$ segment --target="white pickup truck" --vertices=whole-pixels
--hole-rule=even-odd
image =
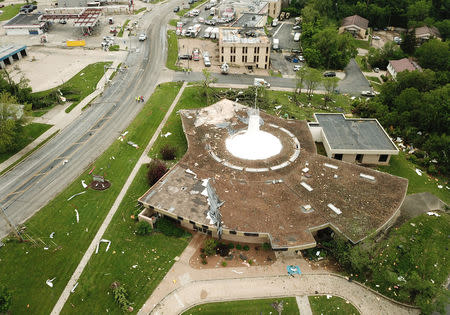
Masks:
[[[270,83],[269,83],[263,79],[261,78],[255,78],[254,81],[254,86],[259,87],[263,87],[270,88]]]

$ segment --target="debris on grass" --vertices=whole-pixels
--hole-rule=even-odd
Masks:
[[[85,187],[85,190],[88,186],[85,182],[85,180],[82,180],[81,183],[84,189]]]
[[[69,201],[75,197],[82,194],[86,193],[86,191],[82,191],[82,192],[75,194],[68,198],[67,201]]]
[[[54,279],[48,279],[47,278],[46,283],[49,287],[53,287],[53,281],[57,278],[52,278]]]
[[[49,237],[50,237],[52,240],[55,234],[55,232],[52,232]]]

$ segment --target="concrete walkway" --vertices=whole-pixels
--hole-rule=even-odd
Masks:
[[[78,117],[82,112],[82,108],[103,92],[106,82],[114,71],[114,69],[108,69],[98,83],[96,87],[96,90],[86,97],[74,108],[68,113],[65,112],[65,106],[60,106],[54,111],[52,110],[53,114],[50,118],[42,117],[37,117],[33,119],[33,122],[49,124],[54,125],[20,151],[7,160],[0,164],[0,172],[2,171],[20,159],[29,152],[38,146],[42,142],[56,132],[63,129]],[[115,68],[120,64],[120,61],[114,61],[111,66]]]
[[[296,296],[296,300],[300,314],[303,315],[312,315],[312,312],[309,301],[308,296]]]
[[[60,313],[65,303],[70,296],[70,292],[77,282],[83,271],[90,259],[112,219],[124,197],[129,187],[132,183],[141,166],[150,161],[150,159],[147,154],[158,137],[179,100],[188,82],[185,82],[167,112],[139,159],[121,190],[113,205],[88,248],[76,269],[62,293],[51,313],[56,315]]]
[[[190,266],[189,261],[192,255],[204,240],[206,236],[196,233],[191,241],[176,263],[172,267],[138,312],[139,315],[150,314],[177,314],[195,305],[211,302],[231,300],[293,296],[305,296],[317,294],[329,294],[342,297],[352,303],[364,314],[420,314],[419,309],[403,306],[388,299],[362,285],[355,282],[349,282],[343,277],[330,273],[324,268],[315,268],[311,263],[300,257],[279,257],[273,265],[229,268],[220,267],[207,269],[195,269]],[[303,275],[293,278],[287,276],[286,265],[299,265]]]

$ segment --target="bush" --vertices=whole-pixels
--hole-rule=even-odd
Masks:
[[[12,295],[11,293],[6,287],[0,286],[0,313],[7,313],[10,308],[11,305]]]
[[[235,248],[235,247],[233,243],[229,243],[228,246],[228,247],[230,250]]]
[[[216,253],[216,249],[218,245],[217,241],[215,239],[209,238],[204,241],[203,247],[207,256],[211,256],[215,254]]]
[[[241,250],[242,248],[243,247],[239,244],[237,244],[236,247],[237,250]]]
[[[151,227],[149,223],[145,221],[140,221],[137,225],[137,227],[136,234],[139,235],[143,236],[149,234]]]
[[[113,290],[113,293],[114,299],[119,305],[123,312],[132,312],[133,310],[131,303],[128,299],[128,294],[125,288],[118,282],[114,282],[111,286]]]
[[[269,243],[265,242],[262,246],[263,249],[267,251],[267,250],[271,250],[271,245]]]
[[[217,247],[217,252],[221,257],[225,257],[228,256],[230,250],[228,246],[227,245],[223,243],[219,243]]]
[[[380,76],[383,81],[384,82],[388,81],[388,77],[384,75],[382,75]]]
[[[148,164],[148,168],[147,177],[149,185],[152,186],[165,174],[168,170],[165,164],[159,160],[158,159],[154,159]]]
[[[244,251],[248,251],[250,249],[248,245],[244,245],[243,248]]]
[[[119,45],[113,45],[109,46],[109,51],[119,51],[120,47]]]
[[[176,148],[169,144],[165,144],[160,150],[160,153],[163,160],[174,160],[176,157]]]
[[[205,265],[207,264],[207,262],[206,258],[202,258],[202,264]]]
[[[222,261],[222,266],[225,267],[227,266],[227,262],[226,261]]]
[[[432,164],[428,167],[428,173],[432,175],[437,175],[438,172],[436,166]]]
[[[180,237],[184,237],[190,235],[189,233],[177,226],[171,221],[166,218],[161,218],[156,221],[155,228],[155,230],[167,236]]]
[[[205,253],[201,253],[200,256],[202,259],[206,259],[206,257]]]
[[[248,260],[249,265],[253,265],[254,261],[251,259]]]

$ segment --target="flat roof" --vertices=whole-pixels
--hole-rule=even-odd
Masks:
[[[325,135],[331,148],[337,150],[386,150],[399,151],[387,135],[382,127],[376,119],[347,119],[343,114],[323,113],[316,113],[314,115]]]
[[[25,14],[19,13],[14,17],[2,26],[8,28],[8,27],[21,26],[35,26],[39,27],[43,26],[47,22],[43,21],[40,21],[39,18],[42,14],[38,13],[39,14]]]
[[[232,26],[235,27],[255,27],[259,25],[263,20],[266,16],[262,14],[246,13],[244,13],[238,20],[234,22]]]
[[[251,13],[264,13],[266,7],[268,3],[268,1],[260,0],[224,0],[219,3],[219,9],[222,10],[227,7],[232,7],[241,11],[243,11]]]
[[[0,61],[2,61],[21,51],[26,49],[28,47],[25,45],[4,45],[0,46]]]
[[[265,33],[261,30],[257,29],[253,30],[255,32],[255,36],[246,36],[245,31],[239,28],[232,27],[234,28],[219,28],[219,41],[223,43],[247,43],[245,44],[270,43]]]
[[[318,154],[306,121],[286,120],[260,112],[261,130],[268,132],[279,138],[283,146],[279,154],[264,160],[245,160],[232,156],[226,148],[225,141],[229,136],[247,128],[247,107],[228,100],[224,100],[203,109],[183,110],[179,111],[188,144],[188,151],[181,160],[138,200],[147,207],[153,207],[156,211],[213,228],[214,224],[208,214],[212,204],[219,204],[222,226],[225,230],[269,234],[273,248],[310,248],[315,246],[313,231],[329,226],[354,242],[358,242],[382,227],[397,213],[406,193],[408,180],[360,166],[332,159]],[[210,190],[207,185],[213,189],[215,202],[211,202]]]

